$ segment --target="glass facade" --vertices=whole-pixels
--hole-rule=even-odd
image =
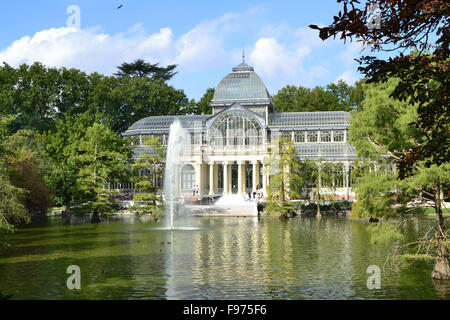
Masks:
[[[227,113],[217,118],[214,122],[209,131],[210,135],[210,142],[212,146],[227,146],[250,145],[262,144],[262,128],[256,119],[250,117],[244,113],[239,111],[232,113]]]

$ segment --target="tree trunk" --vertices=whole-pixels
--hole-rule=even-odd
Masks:
[[[317,212],[316,216],[319,217],[321,217],[322,216],[320,210],[320,193],[318,190],[316,199],[317,205]]]
[[[320,210],[320,197],[321,179],[321,174],[320,165],[319,163],[318,172],[317,190],[316,194],[317,208],[317,212],[316,216],[320,218],[322,216]]]
[[[91,223],[100,223],[101,221],[99,214],[97,210],[94,210],[91,220]]]
[[[439,180],[436,180],[433,187],[434,193],[434,198],[436,214],[437,232],[437,255],[435,264],[434,269],[432,273],[432,279],[439,280],[450,280],[450,275],[449,256],[445,233],[444,219],[443,217],[441,205],[441,185]]]
[[[285,191],[284,178],[285,180],[284,171],[284,167],[282,165],[281,160],[279,163],[279,168],[281,168],[281,199],[283,204],[285,200]]]
[[[93,180],[94,184],[94,188],[96,188],[97,176],[97,142],[95,143],[94,160],[94,169],[93,176],[94,176]]]

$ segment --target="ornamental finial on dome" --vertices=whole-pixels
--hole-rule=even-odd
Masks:
[[[245,61],[245,50],[243,50],[242,59],[242,63],[231,70],[233,70],[233,72],[246,71],[254,71],[253,67],[249,66]]]

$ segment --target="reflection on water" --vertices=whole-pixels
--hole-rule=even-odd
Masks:
[[[450,295],[450,285],[445,282],[434,283],[430,278],[432,265],[424,265],[398,273],[388,270],[382,271],[381,290],[367,290],[366,283],[368,276],[366,270],[369,265],[382,266],[393,245],[381,246],[372,245],[364,223],[351,221],[345,218],[297,218],[286,221],[251,218],[196,218],[178,225],[189,225],[185,230],[164,230],[162,224],[153,224],[135,217],[124,219],[111,219],[104,223],[92,225],[71,221],[54,220],[38,222],[19,231],[11,237],[15,244],[14,250],[0,253],[0,290],[6,294],[13,294],[15,299],[437,299],[448,299]],[[79,265],[82,273],[82,291],[71,291],[66,288],[66,268],[71,265]],[[421,225],[412,225],[405,230],[407,237],[417,237],[423,229]]]

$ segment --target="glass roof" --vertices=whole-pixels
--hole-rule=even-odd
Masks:
[[[322,158],[328,160],[352,160],[356,159],[356,153],[355,148],[351,145],[347,143],[306,143],[304,144],[295,145],[298,153],[301,160],[308,158],[313,159],[317,159]]]
[[[270,127],[277,127],[281,128],[286,127],[307,126],[322,127],[335,126],[335,127],[339,126],[348,127],[348,122],[350,119],[350,113],[346,112],[292,112],[288,113],[276,113],[271,115],[271,120]]]
[[[270,95],[264,83],[258,75],[254,72],[253,68],[249,66],[244,62],[232,69],[234,70],[222,80],[217,87],[215,93],[212,103],[216,103],[220,101],[227,100],[264,99],[265,103],[270,99]]]
[[[348,128],[348,122],[350,119],[350,114],[347,112],[306,112],[302,113],[276,113],[271,115],[271,122],[268,128],[277,129],[281,131],[290,130],[298,130],[300,126],[307,130],[334,129],[344,129]],[[161,116],[144,118],[131,126],[124,135],[142,134],[155,132],[168,131],[172,123],[178,118],[181,122],[183,127],[190,129],[206,129],[206,120],[213,115],[189,115],[187,116]]]
[[[177,118],[181,123],[184,128],[198,128],[200,129],[205,127],[205,120],[212,115],[190,115],[186,116],[162,116],[150,117],[142,119],[132,125],[123,135],[131,135],[143,133],[148,133],[162,131],[168,131],[171,125]]]

